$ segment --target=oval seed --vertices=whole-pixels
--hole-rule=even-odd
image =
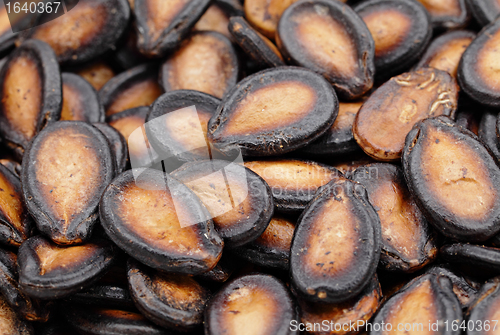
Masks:
[[[485,1],[477,0],[465,0],[474,18],[479,25],[483,27],[493,22],[497,18],[500,13],[500,2],[496,0],[489,0]]]
[[[382,266],[387,270],[411,272],[417,271],[436,258],[438,251],[436,244],[436,237],[406,186],[402,170],[394,165],[383,163],[365,165],[357,169],[351,179],[360,183],[366,188],[370,202],[377,211],[382,226],[382,251],[380,259]]]
[[[23,158],[22,181],[23,193],[28,209],[36,222],[38,229],[58,244],[72,244],[81,243],[89,237],[97,217],[97,207],[101,196],[105,188],[111,181],[115,173],[115,163],[106,137],[98,130],[87,123],[75,121],[60,121],[45,128],[34,140]]]
[[[500,168],[496,160],[474,134],[457,126],[446,117],[437,117],[424,120],[418,123],[412,131],[408,134],[402,159],[406,181],[419,206],[432,224],[443,234],[454,239],[470,241],[483,241],[497,234],[500,230],[500,196],[497,191],[496,185],[500,182]]]
[[[440,36],[433,40],[416,66],[416,69],[428,66],[440,70],[447,72],[456,79],[458,66],[463,53],[476,36],[474,32],[463,30],[459,30],[457,31],[451,31]]]
[[[320,188],[314,198],[303,212],[296,228],[291,248],[290,271],[292,283],[303,298],[313,301],[332,303],[342,302],[354,297],[361,292],[374,275],[380,255],[380,221],[375,210],[369,203],[366,190],[359,184],[343,178],[339,178]]]
[[[436,327],[437,331],[431,327],[429,327],[429,323],[435,323],[442,324],[454,322],[460,324],[462,320],[462,314],[459,302],[453,292],[451,283],[449,279],[445,277],[439,277],[433,274],[427,274],[416,278],[406,285],[390,298],[386,302],[378,312],[372,322],[380,324],[382,323],[396,325],[414,325],[409,330],[405,330],[401,326],[399,331],[395,325],[390,332],[387,328],[370,331],[375,335],[381,335],[394,334],[398,335],[407,334],[411,335],[422,334],[431,334],[456,335],[460,334],[460,330],[454,330],[450,327]]]
[[[319,188],[334,179],[340,177],[340,172],[334,168],[316,162],[286,159],[280,160],[246,161],[245,166],[263,178],[270,187],[272,192],[277,210],[287,212],[295,212],[303,210],[313,197]]]
[[[210,4],[210,0],[171,0],[168,2],[161,0],[136,0],[134,6],[134,12],[136,19],[136,24],[138,35],[138,40],[137,45],[140,51],[145,55],[149,57],[161,57],[174,50],[179,45],[206,10]]]
[[[29,214],[23,197],[21,183],[18,177],[2,165],[0,168],[0,243],[13,246],[20,246],[26,239],[30,237],[33,232],[34,224],[32,219]]]
[[[500,158],[500,143],[499,139],[497,135],[498,131],[496,129],[500,127],[498,123],[498,112],[494,109],[486,109],[483,114],[479,123],[478,136],[486,145],[492,152],[494,156],[498,159]]]
[[[102,197],[100,208],[101,223],[107,234],[117,245],[134,258],[151,267],[171,272],[194,275],[204,273],[214,268],[221,256],[223,244],[222,240],[213,228],[213,223],[207,211],[199,199],[184,185],[159,171],[151,169],[146,169],[141,176],[134,175],[132,170],[128,170],[117,177],[107,188]]]
[[[500,253],[500,248],[490,247],[465,243],[457,243],[453,244],[441,246],[440,253],[443,259],[451,263],[456,263],[461,265],[466,264],[470,265],[477,269],[497,274],[500,273],[500,263],[499,259]]]
[[[32,297],[43,299],[56,299],[70,295],[89,285],[106,271],[111,265],[114,259],[114,253],[113,246],[107,241],[103,240],[90,242],[82,245],[66,247],[59,246],[40,236],[36,236],[27,240],[20,248],[18,256],[19,274],[19,284],[22,291]]]
[[[387,78],[400,73],[418,60],[430,40],[432,33],[430,18],[425,8],[416,1],[384,0],[369,0],[361,3],[354,8],[366,24],[375,42],[375,65],[377,76]]]
[[[446,29],[463,27],[468,23],[469,15],[465,2],[465,0],[417,0],[426,8],[430,15],[432,20],[432,23],[435,28]]]
[[[130,8],[125,0],[86,0],[74,8],[58,18],[32,29],[29,35],[31,38],[40,40],[45,42],[51,46],[55,53],[59,62],[65,64],[72,64],[83,63],[94,59],[103,54],[110,49],[114,49],[118,40],[127,26],[130,15]]]
[[[320,0],[310,0],[293,3],[283,14],[278,25],[277,44],[287,62],[308,68],[324,76],[333,86],[341,98],[348,99],[358,98],[372,88],[374,71],[374,42],[368,29],[360,17],[348,6],[336,1]]]
[[[387,161],[399,160],[402,153],[406,136],[415,123],[428,117],[442,115],[453,116],[457,107],[458,87],[452,77],[446,72],[430,68],[424,68],[419,70],[405,73],[392,78],[371,94],[358,113],[353,126],[353,134],[360,147],[369,155],[378,160]]]
[[[202,325],[203,319],[203,313],[210,294],[208,290],[203,287],[195,280],[189,276],[175,275],[162,273],[158,271],[153,271],[135,261],[129,260],[128,269],[128,278],[131,295],[138,309],[149,319],[160,326],[181,331],[188,331],[196,329]]]
[[[29,143],[42,128],[60,118],[62,99],[61,77],[55,55],[48,45],[40,41],[28,40],[12,53],[0,71],[0,133],[8,146],[16,150],[16,154],[21,154]]]
[[[238,0],[230,0],[228,1],[220,0],[218,1],[214,1],[194,26],[193,30],[198,31],[216,31],[231,39],[232,36],[228,29],[229,20],[231,16],[243,16],[243,8],[241,4]]]
[[[221,99],[225,93],[236,84],[239,74],[239,67],[237,54],[229,39],[220,33],[207,31],[193,33],[184,40],[176,52],[169,57],[163,64],[160,71],[160,81],[165,91],[182,90],[195,90],[209,94]]]
[[[217,160],[187,163],[171,173],[171,176],[184,184],[195,193],[206,207],[214,221],[215,229],[224,240],[226,246],[231,247],[241,246],[257,239],[268,226],[274,211],[274,205],[271,190],[262,178],[246,167],[226,161]]]
[[[279,20],[284,11],[292,4],[299,0],[246,0],[244,3],[245,16],[251,25],[255,27],[258,31],[268,38],[273,40],[275,37]]]
[[[493,320],[497,320],[500,313],[500,278],[496,277],[491,279],[484,284],[477,296],[467,311],[466,316],[468,320],[468,324],[470,322],[474,325],[486,324],[491,322],[485,322],[490,320],[494,323],[497,323]],[[488,330],[478,326],[467,327],[466,335],[482,335],[491,333],[491,327],[487,327]]]
[[[87,65],[83,67],[75,72],[86,80],[93,86],[96,91],[98,91],[111,79],[115,76],[114,70],[106,63],[102,61],[97,61]]]
[[[241,149],[243,155],[254,155],[258,156],[282,154],[304,146],[316,139],[321,135],[331,126],[337,115],[338,109],[338,102],[334,91],[329,83],[320,76],[308,70],[294,67],[282,67],[262,71],[247,77],[233,88],[224,98],[216,113],[210,120],[208,127],[208,139],[217,150],[227,153],[237,148]]]
[[[107,117],[122,111],[142,106],[150,106],[163,92],[157,81],[157,66],[153,64],[143,64],[121,73],[106,83],[99,92],[99,98],[104,107]]]
[[[243,329],[252,334],[273,335],[283,335],[294,334],[290,328],[290,322],[297,319],[294,303],[289,292],[281,282],[270,275],[255,274],[243,276],[233,281],[222,289],[209,301],[205,314],[205,334],[209,335],[224,334],[237,334]]]
[[[104,110],[97,96],[97,92],[95,90],[88,82],[78,75],[71,73],[62,73],[62,80],[63,100],[60,120],[85,121],[91,123],[104,121]]]

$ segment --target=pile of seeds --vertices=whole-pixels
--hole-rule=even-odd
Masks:
[[[56,335],[73,334],[110,335],[204,334],[209,335],[367,334],[403,334],[480,335],[500,331],[500,115],[500,1],[489,0],[283,0],[81,0],[56,19],[37,18],[47,22],[15,34],[11,32],[7,6],[0,2],[0,335]]]

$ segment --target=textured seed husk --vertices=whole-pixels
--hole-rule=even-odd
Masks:
[[[269,268],[275,268],[285,270],[289,269],[290,250],[293,235],[295,228],[295,222],[287,217],[274,215],[265,231],[254,241],[244,246],[238,248],[233,251],[242,258],[257,265]]]
[[[500,4],[496,1],[467,0],[466,1],[472,15],[478,24],[483,27],[493,22],[497,18],[500,13]]]
[[[481,284],[469,280],[449,265],[444,264],[433,266],[426,271],[426,273],[433,273],[440,276],[444,276],[450,279],[452,283],[453,287],[453,291],[457,297],[463,309],[467,309],[476,298],[479,289]]]
[[[371,0],[360,3],[353,8],[359,16],[363,19],[372,35],[375,43],[375,64],[376,72],[378,77],[388,78],[405,70],[412,65],[420,58],[431,38],[432,32],[431,20],[426,10],[421,4],[416,1],[384,0]]]
[[[102,276],[112,264],[115,256],[113,245],[105,240],[96,240],[82,245],[65,247],[59,246],[40,236],[28,239],[20,248],[18,256],[19,274],[19,285],[22,291],[31,297],[42,299],[56,299],[68,296],[90,285]]]
[[[375,272],[380,257],[381,241],[381,231],[380,220],[375,210],[369,202],[367,193],[362,185],[344,178],[339,178],[320,188],[316,195],[300,216],[294,235],[291,250],[290,267],[291,281],[298,293],[306,300],[330,303],[336,303],[346,301],[359,294],[372,278]]]
[[[201,18],[197,22],[193,28],[194,31],[216,31],[231,39],[232,36],[228,29],[229,19],[233,16],[243,16],[244,14],[243,8],[241,4],[238,0],[231,0],[227,1],[223,0],[213,1]]]
[[[171,173],[172,177],[183,183],[199,197],[213,218],[215,229],[223,239],[227,247],[238,247],[249,243],[257,239],[267,227],[274,212],[274,203],[271,190],[265,181],[253,171],[241,165],[221,160],[207,160],[205,161],[187,163]]]
[[[380,284],[376,275],[374,277],[359,295],[345,302],[337,304],[333,304],[313,303],[299,298],[298,301],[301,311],[301,322],[307,325],[313,325],[316,323],[322,324],[323,320],[327,320],[328,324],[347,323],[357,324],[363,322],[368,322],[378,309],[381,302],[382,294]],[[343,328],[345,329],[334,329],[324,330],[318,329],[310,331],[307,333],[318,335],[352,335],[357,334],[356,327],[353,329]]]
[[[128,277],[130,292],[135,304],[141,313],[153,322],[163,327],[180,331],[187,331],[194,330],[201,327],[203,320],[203,313],[210,294],[208,290],[202,286],[194,279],[188,276],[165,274],[147,268],[134,260],[130,260],[128,264]]]
[[[178,0],[167,3],[162,0],[136,0],[134,7],[134,11],[138,36],[137,46],[142,53],[149,57],[162,57],[176,49],[210,5],[211,0]]]
[[[209,301],[205,314],[205,334],[210,335],[229,333],[236,333],[243,328],[257,334],[268,335],[283,335],[294,334],[290,326],[291,320],[296,320],[297,315],[294,301],[286,287],[277,279],[273,276],[261,274],[254,274],[240,277],[231,282],[224,287]]]
[[[220,99],[235,85],[238,80],[240,72],[240,68],[238,56],[234,47],[229,39],[220,33],[211,31],[198,31],[191,34],[183,41],[175,53],[171,54],[161,66],[159,81],[166,92],[177,90],[197,90],[214,96]]]
[[[375,69],[374,62],[374,41],[365,23],[349,6],[337,1],[319,0],[310,0],[297,2],[288,7],[282,15],[278,25],[277,38],[277,45],[287,63],[294,64],[308,68],[324,76],[333,86],[339,96],[344,99],[353,99],[358,98],[372,88]]]
[[[60,71],[53,51],[46,43],[35,40],[27,40],[10,55],[0,72],[0,134],[10,148],[14,150],[17,155],[21,156],[29,143],[42,128],[60,119],[62,104],[62,88]]]
[[[494,109],[489,108],[484,111],[482,115],[479,123],[478,136],[483,142],[491,151],[498,160],[500,157],[500,152],[499,148],[500,146],[497,128],[499,127],[498,122],[498,112]]]
[[[464,264],[469,264],[479,269],[486,270],[493,273],[500,273],[500,248],[490,247],[481,245],[477,245],[466,243],[456,243],[442,246],[440,250],[440,254],[443,259],[451,263]]]
[[[414,196],[417,203],[430,223],[445,236],[455,239],[469,241],[484,241],[497,234],[500,228],[498,223],[500,219],[500,197],[496,191],[496,186],[500,181],[500,169],[497,161],[492,154],[473,133],[456,125],[446,117],[439,117],[424,120],[416,124],[413,130],[408,134],[402,159],[405,177],[410,191]]]
[[[115,76],[115,72],[113,68],[109,64],[104,61],[95,61],[78,68],[73,71],[82,77],[86,80],[93,86],[96,91],[98,91],[111,79]]]
[[[68,306],[63,312],[66,319],[73,329],[82,334],[99,335],[125,334],[130,335],[175,335],[175,334],[151,322],[142,315],[134,311],[130,311],[122,309],[114,309],[103,307],[89,307],[84,305],[82,306]]]
[[[0,167],[0,242],[7,245],[18,246],[33,234],[34,222],[29,214],[23,197],[21,183],[18,177],[6,167],[2,165]]]
[[[468,328],[466,334],[469,335],[482,335],[490,332],[484,330],[484,327],[479,327],[479,325],[486,325],[486,321],[491,324],[495,324],[495,320],[500,310],[500,277],[495,277],[486,282],[478,293],[476,299],[472,303],[465,315],[467,321],[473,323],[475,326]]]
[[[29,38],[41,40],[49,44],[56,53],[58,61],[62,64],[79,64],[93,60],[102,55],[106,52],[115,48],[118,41],[125,29],[130,16],[130,9],[126,0],[86,0],[59,18],[38,26],[27,34]]]
[[[457,78],[461,88],[465,93],[476,101],[482,104],[494,107],[500,106],[500,87],[498,84],[498,75],[495,70],[497,67],[496,62],[498,58],[496,46],[500,40],[500,21],[496,21],[483,29],[470,44],[463,54],[458,67]]]
[[[382,250],[379,264],[387,270],[395,271],[412,272],[419,270],[436,258],[438,253],[436,235],[429,225],[406,186],[402,169],[395,165],[384,163],[377,163],[360,167],[353,174],[352,179],[362,184],[367,191],[370,202],[377,211],[381,222],[382,232]]]
[[[174,273],[196,275],[209,271],[214,268],[221,256],[223,242],[213,227],[213,223],[207,210],[193,192],[181,183],[157,170],[147,169],[135,181],[133,169],[126,171],[117,177],[106,189],[102,197],[100,208],[101,224],[110,238],[122,249],[132,257],[151,267]]]
[[[458,66],[462,55],[472,41],[477,36],[474,32],[466,30],[455,30],[444,34],[434,39],[420,59],[415,68],[417,69],[428,66],[447,72],[456,79]]]
[[[361,150],[355,139],[352,132],[352,127],[357,113],[364,102],[360,101],[358,102],[339,102],[339,111],[334,123],[321,137],[301,150],[301,152],[308,156],[328,158],[332,156],[340,156],[355,153]]]
[[[243,155],[251,156],[278,155],[303,147],[315,140],[330,128],[338,114],[338,100],[330,84],[320,76],[305,69],[293,67],[280,67],[262,71],[247,77],[236,85],[224,98],[216,113],[211,119],[208,126],[208,139],[216,149],[224,153],[240,149]]]
[[[103,107],[100,102],[95,89],[83,78],[76,74],[66,72],[61,75],[62,77],[63,101],[60,121],[61,120],[83,121],[91,123],[98,122],[104,122],[105,116]]]
[[[454,117],[458,102],[458,87],[454,79],[446,72],[430,68],[424,68],[419,70],[408,72],[392,78],[373,92],[358,112],[353,127],[353,134],[358,144],[366,153],[377,160],[386,161],[396,161],[400,159],[403,149],[405,139],[408,133],[417,122],[428,117],[443,115]]]
[[[208,272],[202,274],[197,276],[196,278],[209,283],[224,283],[230,278],[237,268],[239,268],[240,263],[229,253],[225,253],[214,268]]]
[[[0,158],[0,163],[16,176],[19,178],[21,173],[21,164],[15,160],[11,158],[2,158],[1,160]]]
[[[99,98],[104,107],[105,111],[107,117],[125,110],[143,106],[150,106],[164,91],[157,82],[158,68],[156,64],[152,63],[150,64],[142,64],[121,73],[108,81],[98,92]]]
[[[17,255],[12,252],[4,250],[0,250],[0,293],[8,304],[25,320],[32,321],[46,322],[48,320],[51,313],[52,302],[45,303],[39,300],[28,297],[25,293],[20,290],[18,281],[17,260]]]
[[[285,65],[283,58],[275,45],[268,39],[257,31],[242,17],[230,17],[228,29],[236,42],[245,52],[249,56],[262,67],[273,67]]]
[[[207,141],[207,132],[208,122],[215,112],[220,102],[220,100],[210,95],[197,91],[189,90],[177,90],[166,93],[161,96],[154,102],[146,119],[145,129],[149,141],[154,148],[163,158],[176,159],[180,161],[188,161],[210,159],[212,154]],[[197,115],[194,115],[193,110],[188,107],[194,106]],[[186,108],[183,112],[179,110]]]
[[[0,317],[2,329],[2,334],[7,335],[35,335],[33,327],[28,321],[22,320],[20,316],[9,306],[5,298],[0,295]]]
[[[332,167],[312,161],[288,159],[270,159],[272,160],[250,161],[245,162],[245,166],[256,173],[264,179],[270,187],[272,192],[276,209],[281,212],[301,212],[313,198],[319,188],[329,182],[342,176],[338,170]]]
[[[23,157],[22,175],[21,179],[24,199],[28,209],[35,221],[38,229],[57,243],[66,245],[82,243],[89,238],[94,224],[98,217],[97,208],[101,196],[105,188],[111,181],[115,174],[115,162],[106,137],[98,130],[89,124],[81,121],[60,121],[47,127],[36,137]]]
[[[84,290],[74,294],[68,298],[70,304],[96,305],[114,308],[127,308],[132,309],[134,305],[127,286],[123,287],[111,284],[101,283],[99,282]]]
[[[426,9],[429,12],[433,25],[436,30],[451,29],[455,29],[463,27],[467,25],[470,17],[469,10],[466,4],[466,0],[456,0],[450,1],[440,0],[436,1],[428,0],[418,0]]]
[[[104,123],[93,123],[93,126],[100,130],[108,140],[110,147],[115,159],[116,167],[116,173],[119,174],[124,171],[127,165],[128,161],[128,149],[126,140],[120,132],[108,124],[103,122]]]
[[[440,326],[437,332],[429,331],[429,323],[437,322],[440,324],[455,322],[459,324],[462,320],[462,311],[458,300],[453,291],[451,282],[448,278],[438,276],[434,274],[425,274],[416,278],[410,282],[388,300],[386,301],[373,320],[373,324],[378,323],[392,324],[394,333],[402,334],[407,332],[402,331],[396,332],[397,329],[395,325],[412,323],[416,324],[421,323],[419,330],[414,330],[415,333],[423,332],[430,334],[451,334],[456,335],[460,334],[460,330],[454,330],[450,327],[447,328]],[[381,330],[372,330],[372,334],[382,334]]]

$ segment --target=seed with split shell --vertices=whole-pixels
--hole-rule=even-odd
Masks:
[[[321,0],[298,1],[286,9],[278,23],[277,44],[283,56],[287,62],[296,64],[310,69],[324,76],[333,86],[341,98],[348,99],[358,98],[372,88],[374,72],[374,42],[370,32],[361,18],[348,6],[337,1]]]
[[[305,324],[306,329],[309,327],[308,333],[318,335],[343,335],[356,334],[357,327],[353,328],[344,327],[340,329],[332,326],[329,330],[314,328],[314,324],[322,324],[326,320],[329,325],[342,324],[351,324],[360,325],[364,322],[368,322],[378,309],[380,305],[382,294],[379,282],[377,276],[375,276],[359,295],[345,302],[336,304],[313,303],[299,298],[298,300],[301,311],[301,322]]]
[[[324,157],[345,155],[346,154],[353,153],[360,150],[359,146],[355,140],[352,131],[352,127],[357,113],[364,102],[360,101],[358,102],[339,102],[339,109],[337,117],[329,130],[317,140],[304,148],[301,151],[307,155]]]
[[[224,240],[227,247],[234,247],[244,245],[258,238],[268,226],[274,211],[273,197],[269,187],[261,177],[249,169],[238,164],[220,160],[209,160],[205,161],[187,163],[171,173],[172,177],[180,181],[193,191],[201,200],[213,218],[215,229]]]
[[[28,239],[20,248],[18,256],[19,272],[19,284],[22,291],[32,297],[43,299],[55,299],[70,295],[93,283],[110,267],[114,259],[114,252],[113,247],[108,241],[98,240],[77,246],[61,247],[40,236]]]
[[[46,125],[58,120],[60,116],[62,103],[62,92],[61,77],[55,55],[49,46],[41,41],[29,40],[24,43],[12,53],[0,71],[0,134],[9,146],[14,149],[18,154],[22,153],[34,136]]]
[[[32,299],[20,290],[18,280],[17,261],[17,257],[14,253],[0,249],[0,294],[4,297],[6,302],[24,319],[30,321],[35,321],[46,322],[49,318],[51,311],[51,302],[45,303],[36,299]]]
[[[64,316],[73,329],[77,330],[80,334],[99,335],[124,334],[137,335],[176,335],[169,331],[151,322],[142,315],[134,311],[130,311],[122,309],[115,309],[98,306],[84,306],[68,306],[63,311]]]
[[[252,155],[257,156],[282,154],[296,149],[305,146],[323,134],[332,124],[337,116],[338,108],[337,98],[331,86],[324,78],[306,69],[291,67],[281,67],[262,71],[247,77],[236,85],[224,98],[217,112],[211,119],[208,126],[208,139],[215,148],[225,153],[229,152],[237,148],[241,149],[243,155]]]
[[[338,170],[329,166],[311,161],[296,160],[290,159],[275,160],[249,161],[245,162],[245,166],[256,173],[264,179],[271,188],[277,210],[287,212],[297,212],[304,209],[314,196],[318,188],[337,178],[341,175]]]
[[[496,0],[489,0],[485,1],[481,0],[465,0],[475,20],[483,27],[493,22],[497,18],[500,13],[500,2]]]
[[[209,335],[224,334],[237,334],[243,329],[252,334],[273,335],[283,335],[294,334],[290,327],[291,321],[297,318],[294,303],[286,287],[277,279],[269,275],[259,274],[242,276],[233,281],[220,290],[209,302],[205,314],[205,334]]]
[[[363,105],[357,115],[353,127],[353,134],[360,147],[369,155],[378,160],[387,161],[395,161],[400,159],[403,150],[405,138],[415,123],[428,117],[444,115],[453,117],[457,106],[458,88],[453,78],[446,72],[430,68],[424,68],[419,70],[405,73],[392,78],[376,90]]]
[[[150,57],[161,57],[174,50],[186,36],[199,19],[207,9],[210,4],[210,0],[176,0],[166,2],[162,0],[135,0],[134,11],[138,36],[137,46],[142,53]]]
[[[214,268],[221,256],[223,244],[221,239],[214,229],[209,213],[194,193],[185,186],[171,177],[157,170],[147,169],[139,175],[137,170],[128,170],[117,177],[107,188],[102,197],[100,208],[101,223],[109,237],[121,248],[131,256],[145,264],[151,267],[171,272],[194,275],[204,273]]]
[[[271,220],[265,231],[254,241],[236,249],[235,252],[238,256],[252,263],[265,267],[289,270],[290,249],[295,228],[295,222],[287,217],[276,215]]]
[[[469,14],[466,5],[465,0],[417,0],[426,8],[430,15],[434,27],[442,29],[457,28],[465,26],[468,22],[469,18]]]
[[[463,53],[476,36],[474,32],[463,30],[458,30],[446,33],[433,40],[416,66],[417,69],[428,66],[439,70],[446,71],[456,79],[458,66]]]
[[[443,264],[432,267],[425,272],[427,273],[433,273],[439,276],[444,276],[450,279],[452,283],[453,287],[453,291],[457,297],[463,309],[468,308],[475,299],[477,295],[479,288],[482,283],[477,282],[473,282],[454,269],[450,265]]]
[[[424,51],[432,35],[432,28],[429,15],[424,7],[416,1],[386,0],[370,0],[361,3],[354,8],[366,24],[375,42],[375,66],[378,77],[388,78],[395,74],[399,74],[410,66],[415,63]]]
[[[114,49],[118,40],[127,26],[130,14],[130,9],[126,0],[87,0],[82,2],[74,8],[58,18],[32,29],[28,36],[31,38],[41,40],[50,45],[55,52],[60,63],[67,64],[83,63],[91,60],[103,54],[110,49]]]
[[[34,335],[33,327],[30,323],[23,320],[21,318],[8,304],[5,298],[0,295],[0,327],[3,335]]]
[[[189,331],[199,328],[202,324],[205,305],[211,293],[190,276],[166,274],[157,271],[149,269],[135,261],[130,260],[128,266],[128,277],[130,292],[138,309],[149,319],[160,326],[181,331]]]
[[[141,106],[148,106],[154,102],[163,92],[157,81],[157,66],[153,64],[143,64],[121,73],[106,83],[99,92],[99,98],[105,109],[106,117],[108,117],[119,112]]]
[[[115,76],[114,70],[106,63],[103,61],[96,61],[78,69],[75,72],[86,80],[93,86],[95,90],[99,91],[107,82]]]
[[[318,190],[317,194],[303,212],[297,225],[291,247],[290,270],[292,283],[302,297],[307,300],[331,303],[343,302],[359,294],[373,277],[379,260],[381,242],[380,221],[374,208],[369,203],[366,190],[359,184],[344,178],[340,178],[332,181]]]
[[[34,227],[33,221],[28,212],[22,193],[21,183],[18,177],[2,165],[0,168],[0,242],[7,245],[18,246],[30,236]]]
[[[89,237],[93,226],[98,217],[97,208],[101,196],[105,188],[111,181],[115,173],[115,162],[106,137],[98,130],[89,124],[78,121],[60,121],[45,128],[33,141],[23,157],[22,180],[23,193],[28,209],[36,222],[38,229],[58,244],[72,244],[81,243]]]
[[[231,17],[228,28],[236,42],[245,52],[249,56],[257,62],[261,67],[273,67],[286,65],[277,47],[267,38],[254,29],[243,17]]]
[[[469,241],[483,241],[497,234],[500,230],[500,195],[496,189],[500,182],[500,168],[496,160],[490,152],[474,134],[457,126],[446,117],[437,117],[424,120],[416,124],[413,130],[408,134],[402,159],[405,177],[409,188],[418,204],[430,222],[443,234],[454,239]]]
[[[465,243],[456,243],[442,246],[440,250],[440,254],[443,259],[451,263],[456,263],[460,265],[466,264],[472,266],[476,269],[479,269],[488,273],[500,274],[500,248],[490,247]]]
[[[236,51],[228,38],[217,32],[203,31],[193,33],[184,40],[176,52],[166,59],[161,67],[160,74],[160,81],[165,91],[182,90],[195,90],[212,95],[220,99],[224,94],[236,84],[239,74],[239,63]]]
[[[94,123],[93,126],[100,130],[104,134],[108,141],[112,152],[115,159],[116,167],[116,173],[118,174],[124,171],[128,162],[128,149],[126,140],[120,132],[111,126],[106,123]]]
[[[220,102],[220,100],[210,95],[197,91],[187,90],[176,90],[164,94],[153,103],[151,110],[146,119],[145,129],[149,140],[155,151],[159,153],[166,162],[166,164],[170,163],[167,159],[171,160],[176,159],[183,161],[202,160],[211,158],[211,154],[207,138],[207,134],[208,122],[215,112]]]
[[[406,285],[386,302],[378,312],[376,316],[372,321],[373,325],[378,324],[393,324],[392,331],[374,327],[371,333],[375,335],[390,334],[402,335],[407,334],[413,335],[420,334],[460,335],[460,329],[454,330],[450,327],[444,327],[445,322],[449,324],[454,323],[460,324],[462,320],[462,313],[460,305],[452,289],[452,285],[449,279],[445,277],[441,277],[434,274],[426,274],[416,278]],[[405,330],[404,325],[413,325],[410,329]],[[396,325],[403,325],[398,329]],[[434,322],[438,324],[433,326]]]
[[[494,22],[482,30],[470,44],[463,54],[458,68],[458,72],[457,76],[461,89],[469,96],[482,104],[489,105],[495,107],[500,106],[500,73],[497,71],[500,67],[498,61],[500,52],[497,47],[500,40],[500,20]]]
[[[371,164],[358,168],[353,174],[352,179],[360,183],[366,188],[370,202],[376,209],[381,222],[382,232],[382,251],[380,259],[382,265],[385,269],[398,271],[413,272],[423,267],[437,257],[438,250],[436,244],[436,237],[406,186],[402,170],[395,165],[384,163]]]
[[[104,121],[104,110],[97,96],[95,89],[83,78],[73,73],[63,73],[62,76],[63,101],[61,115],[61,120],[85,121],[91,123]]]
[[[491,334],[492,325],[494,325],[500,313],[500,277],[496,277],[491,279],[483,285],[476,299],[467,311],[466,315],[468,322],[475,326],[468,328],[466,334],[469,335],[482,335]],[[485,327],[487,323],[489,327]]]

